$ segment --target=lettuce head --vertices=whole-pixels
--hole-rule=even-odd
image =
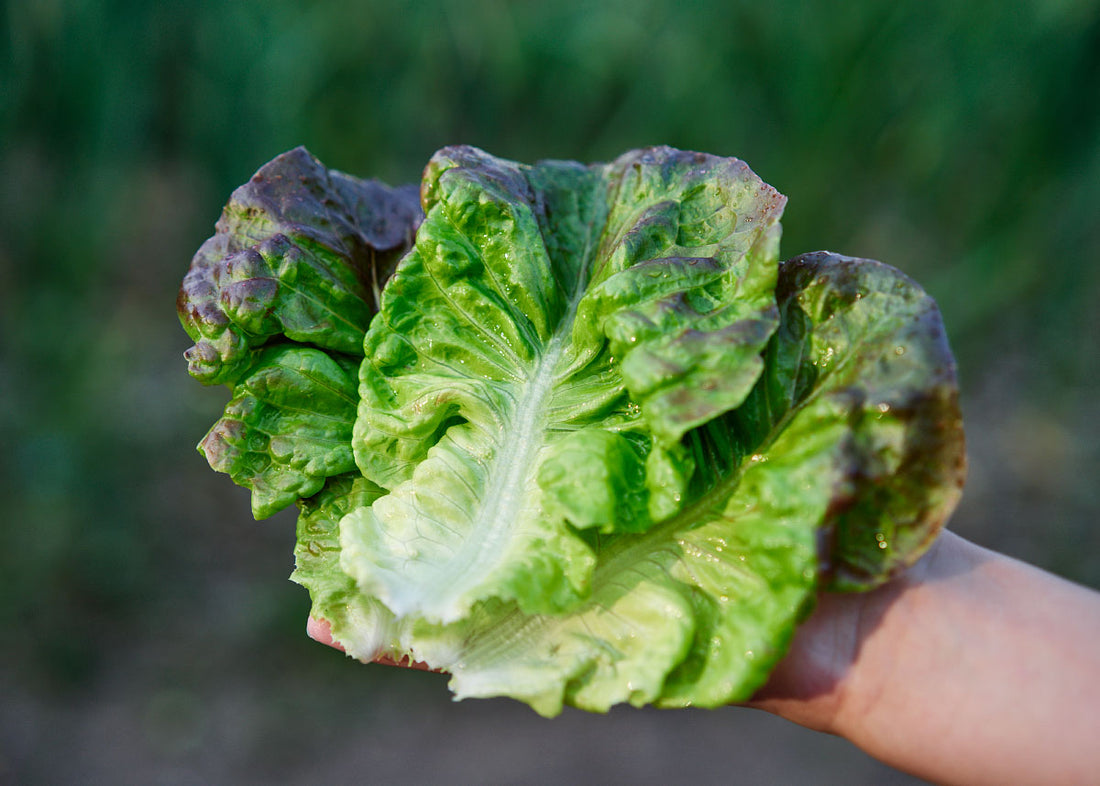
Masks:
[[[910,278],[879,262],[818,251],[779,262],[780,219],[786,199],[739,160],[661,147],[631,151],[609,163],[543,162],[527,166],[459,145],[434,154],[418,187],[395,188],[333,172],[300,148],[276,158],[236,191],[184,280],[177,310],[195,346],[186,353],[192,376],[232,391],[224,414],[198,446],[212,466],[251,490],[253,512],[260,518],[295,503],[300,510],[294,575],[345,651],[362,660],[409,657],[449,673],[456,697],[512,696],[551,716],[567,704],[598,712],[618,703],[715,706],[746,699],[764,682],[820,591],[856,591],[876,586],[921,556],[960,497],[964,473],[964,446],[953,361],[935,303]]]

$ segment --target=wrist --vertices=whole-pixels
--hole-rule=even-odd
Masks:
[[[857,743],[871,734],[880,703],[893,694],[885,689],[902,676],[895,674],[895,665],[906,662],[905,649],[917,645],[906,643],[911,624],[903,620],[914,612],[921,602],[922,590],[943,570],[953,571],[952,556],[965,541],[945,531],[920,561],[884,585],[867,592],[821,594],[816,610],[797,630],[787,657],[778,666],[767,684],[749,704],[812,729],[840,736]]]
[[[848,663],[838,676],[836,708],[829,731],[863,747],[866,741],[881,733],[881,723],[897,714],[891,704],[897,701],[899,687],[913,682],[913,674],[900,673],[913,666],[912,654],[922,650],[922,642],[917,639],[925,613],[935,613],[934,606],[930,608],[927,597],[936,582],[961,570],[960,551],[967,542],[948,531],[943,531],[921,559],[887,583],[871,591],[853,596],[851,602],[856,611],[849,621],[851,648]]]

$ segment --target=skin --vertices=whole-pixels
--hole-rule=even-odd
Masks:
[[[814,613],[797,631],[791,650],[750,704],[812,729],[844,737],[874,757],[898,769],[942,784],[1093,784],[1100,775],[1100,594],[944,532],[924,557],[902,575],[870,593],[822,596]],[[335,647],[326,623],[311,619],[307,631],[316,640]],[[386,660],[378,661],[427,670],[425,664]]]

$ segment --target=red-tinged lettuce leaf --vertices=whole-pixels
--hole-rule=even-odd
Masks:
[[[960,499],[966,474],[965,438],[959,405],[955,364],[937,305],[917,284],[881,262],[818,252],[785,262],[777,297],[793,323],[798,309],[813,326],[811,351],[818,359],[816,384],[844,385],[858,405],[853,405],[852,439],[848,442],[847,492],[832,504],[827,522],[829,538],[828,589],[855,590],[877,586],[914,561],[927,549]],[[774,413],[789,393],[769,387],[771,399],[764,405]],[[791,371],[776,376],[788,386]]]
[[[361,355],[363,335],[376,309],[378,293],[402,252],[409,247],[421,214],[415,186],[392,188],[373,180],[360,180],[326,168],[302,147],[276,157],[233,193],[216,226],[216,232],[196,253],[176,301],[180,320],[195,345],[185,353],[191,374],[205,384],[232,383],[249,369],[252,350],[274,340],[290,340],[348,354]]]
[[[326,477],[353,470],[350,435],[358,396],[354,381],[366,328],[375,312],[381,287],[410,243],[421,216],[416,186],[394,188],[327,169],[302,147],[276,157],[233,193],[211,237],[195,255],[177,299],[178,316],[195,345],[185,353],[191,374],[206,384],[227,383],[234,394],[223,415],[198,447],[213,467],[252,491],[252,510],[257,517],[267,516],[303,497],[317,493]]]
[[[782,510],[817,503],[806,533],[815,544],[815,589],[863,589],[882,582],[923,554],[944,524],[959,497],[965,477],[965,452],[954,363],[936,304],[919,286],[895,269],[876,261],[817,252],[783,262],[776,290],[782,321],[765,354],[765,374],[741,407],[695,433],[699,442],[712,443],[718,433],[739,460],[705,464],[706,480],[696,479],[704,499],[720,492],[738,472],[764,464],[777,484],[768,489],[740,486],[732,496],[743,512],[724,525],[708,524],[687,533],[680,543],[708,556],[701,574],[683,560],[677,574],[709,577],[710,591],[693,594],[699,619],[707,621],[697,632],[691,652],[668,678],[659,701],[662,706],[711,705],[749,698],[785,651],[797,619],[811,608],[811,596],[797,612],[790,603],[784,605],[790,625],[750,641],[743,638],[747,617],[727,613],[713,598],[734,597],[717,564],[760,560],[741,544],[767,531],[777,503]],[[839,438],[829,448],[827,465],[800,476],[821,457],[806,447],[839,430]],[[763,572],[777,598],[791,589],[775,590],[775,562]],[[815,490],[821,473],[829,478],[827,495]],[[747,604],[758,613],[767,603],[755,597]],[[731,674],[756,675],[739,687]]]

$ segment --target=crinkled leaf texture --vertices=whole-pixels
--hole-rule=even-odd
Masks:
[[[235,482],[252,490],[252,513],[260,519],[319,491],[327,478],[354,469],[350,440],[357,399],[356,380],[365,331],[376,309],[380,288],[410,244],[421,215],[416,187],[394,188],[327,169],[302,147],[276,157],[233,193],[216,226],[216,232],[195,254],[176,301],[179,318],[195,345],[185,353],[191,375],[205,384],[227,384],[233,392],[231,403],[198,447],[214,469],[230,474]]]
[[[366,337],[353,448],[363,475],[391,492],[373,505],[350,513],[342,523],[343,569],[397,614],[446,624],[466,617],[480,600],[514,601],[525,612],[562,613],[588,597],[598,554],[586,530],[608,533],[646,529],[654,523],[645,504],[647,458],[676,447],[685,432],[742,403],[762,369],[761,352],[779,320],[774,299],[778,219],[784,200],[739,161],[659,148],[628,154],[608,165],[589,166],[552,162],[529,167],[498,159],[471,148],[446,148],[427,167],[422,193],[425,215],[412,248],[383,292],[381,308]],[[618,496],[627,487],[639,487],[637,495]],[[571,463],[575,471],[560,485]]]
[[[294,579],[311,591],[314,616],[329,621],[335,639],[355,658],[410,657],[450,673],[456,697],[512,696],[551,716],[566,704],[601,712],[618,703],[711,707],[748,698],[764,682],[821,589],[856,590],[874,586],[914,561],[933,539],[960,495],[965,457],[953,362],[935,304],[914,282],[884,264],[821,252],[778,263],[779,220],[785,200],[739,161],[663,148],[633,151],[607,164],[516,164],[464,146],[437,152],[426,169],[421,191],[423,221],[384,289],[359,353],[296,344],[254,345],[225,417],[204,443],[207,455],[271,508],[301,498]]]
[[[250,488],[253,515],[261,519],[321,490],[326,478],[355,470],[351,441],[357,401],[356,378],[359,359],[334,353],[330,355],[315,348],[289,344],[275,344],[256,352],[247,373],[233,386],[233,393],[223,415],[200,442],[199,449],[213,469],[229,474],[237,484]]]

